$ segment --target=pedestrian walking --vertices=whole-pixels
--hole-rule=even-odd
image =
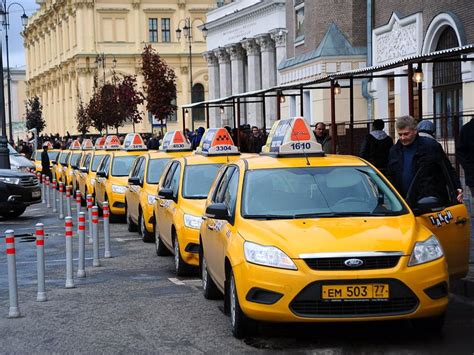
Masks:
[[[42,151],[41,156],[42,174],[43,174],[49,177],[50,180],[52,180],[52,173],[50,167],[50,161],[48,153],[48,148],[47,144],[44,144],[43,147],[43,153]]]
[[[448,196],[448,191],[446,187],[452,184],[456,190],[455,197],[459,203],[463,203],[461,185],[456,173],[440,144],[436,141],[432,139],[419,136],[416,127],[416,122],[412,116],[404,116],[397,119],[396,123],[396,127],[399,139],[395,145],[390,149],[386,175],[399,192],[407,201],[410,205],[415,206],[417,201],[422,198],[430,196],[437,197],[441,204],[447,204],[451,202],[454,196]]]
[[[372,127],[372,131],[365,138],[361,147],[360,156],[371,163],[376,167],[383,173],[384,173],[387,167],[389,153],[390,149],[393,145],[393,141],[391,137],[386,134],[384,130],[384,123],[382,119],[377,119],[373,121]]]
[[[427,120],[423,120],[417,124],[417,129],[419,136],[435,139],[435,126],[432,121]]]
[[[474,198],[474,120],[472,119],[462,127],[460,134],[459,143],[456,149],[456,156],[464,171],[465,179],[465,184],[469,187],[471,194],[471,204]],[[474,211],[471,207],[471,215]]]
[[[327,154],[332,154],[332,145],[331,138],[328,132],[327,132],[325,123],[321,122],[317,122],[315,128],[313,132],[318,143],[321,144],[323,151]]]

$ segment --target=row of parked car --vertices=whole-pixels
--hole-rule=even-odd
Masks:
[[[409,319],[416,329],[441,330],[448,301],[449,279],[466,276],[468,268],[470,223],[465,206],[454,199],[442,202],[432,196],[426,196],[410,207],[382,174],[369,163],[357,157],[324,154],[303,118],[276,121],[261,155],[240,153],[225,128],[211,128],[206,131],[197,150],[192,152],[189,143],[180,131],[166,133],[160,152],[147,152],[139,135],[129,134],[121,147],[116,136],[107,137],[103,146],[84,142],[82,147],[60,152],[55,167],[56,178],[81,190],[82,198],[91,193],[100,209],[107,200],[114,216],[125,215],[129,231],[138,231],[145,242],[154,242],[157,256],[173,255],[177,275],[201,274],[204,298],[212,299],[224,297],[224,310],[229,313],[232,333],[239,338],[254,330],[258,321],[289,322],[362,321]]]

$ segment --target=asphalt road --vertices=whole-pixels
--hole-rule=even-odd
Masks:
[[[125,224],[112,224],[112,259],[101,259],[102,267],[92,268],[92,244],[86,244],[86,279],[75,279],[76,289],[65,289],[65,246],[62,222],[41,204],[28,209],[24,216],[14,221],[0,220],[0,245],[0,353],[189,353],[233,353],[262,351],[307,352],[323,352],[328,354],[363,353],[411,353],[474,354],[474,301],[452,295],[443,335],[416,334],[408,322],[309,325],[305,324],[263,324],[255,336],[240,341],[232,338],[228,317],[222,313],[223,301],[206,301],[201,294],[200,281],[195,278],[175,279],[172,257],[156,257],[153,244],[145,244],[134,234],[127,232]],[[18,270],[18,282],[21,318],[7,319],[9,306],[4,231],[11,228],[15,229]],[[36,302],[36,263],[34,238],[29,235],[38,221],[44,222],[47,235],[45,245],[47,262],[46,273],[47,302]]]

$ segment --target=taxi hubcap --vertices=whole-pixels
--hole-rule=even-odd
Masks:
[[[208,278],[207,271],[207,267],[206,262],[204,256],[202,259],[202,285],[205,290],[207,286],[207,276]]]
[[[157,251],[158,249],[159,239],[158,226],[155,225],[154,229],[155,231],[155,247]]]
[[[178,269],[179,265],[179,246],[177,237],[175,237],[174,250],[175,262],[175,266],[176,270]]]
[[[144,235],[146,231],[145,227],[146,229],[144,218],[142,213],[140,220],[141,224],[141,232],[143,237]]]
[[[233,277],[231,278],[230,287],[230,310],[231,322],[232,326],[235,326],[235,322],[236,302],[236,296],[235,283]]]

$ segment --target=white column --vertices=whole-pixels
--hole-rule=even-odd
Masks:
[[[279,29],[275,31],[270,35],[275,43],[276,51],[276,60],[277,80],[277,84],[280,85],[281,83],[281,75],[279,71],[278,72],[278,67],[281,63],[282,61],[286,59],[286,43],[287,33],[288,31],[284,29]]]
[[[209,100],[216,99],[220,97],[220,86],[219,65],[218,60],[216,56],[213,51],[208,51],[203,54],[206,60],[207,60],[209,77]],[[221,126],[221,124],[219,108],[213,107],[209,109],[209,123],[210,127],[217,127]]]
[[[247,55],[247,85],[248,91],[255,91],[261,89],[261,71],[260,48],[254,39],[248,39],[241,43],[243,47],[246,51]],[[251,125],[251,126],[255,125],[259,127],[263,127],[263,119],[261,114],[262,110],[261,104],[257,103],[251,103],[247,105],[247,123]]]
[[[257,37],[256,40],[260,47],[261,52],[262,78],[262,89],[272,88],[270,87],[276,86],[276,75],[275,52],[275,45],[269,34],[265,34]],[[276,114],[276,97],[270,97],[265,100],[266,104],[265,108],[266,116],[266,127],[271,127],[274,121],[277,119]]]
[[[244,67],[243,56],[246,54],[241,45],[242,44],[237,43],[238,44],[234,44],[226,46],[227,51],[230,56],[231,61],[232,83],[232,95],[241,93],[245,92],[245,87],[244,74],[245,76]],[[240,104],[240,112],[241,124],[244,123],[246,114],[245,109],[245,104]]]
[[[225,48],[220,48],[216,50],[216,54],[218,58],[219,63],[220,85],[220,97],[223,98],[231,95],[232,91],[232,87],[231,82],[232,78],[231,73],[230,59],[228,54]],[[233,127],[232,112],[232,107],[225,107],[224,114],[221,114],[221,119],[222,125],[228,125]]]

